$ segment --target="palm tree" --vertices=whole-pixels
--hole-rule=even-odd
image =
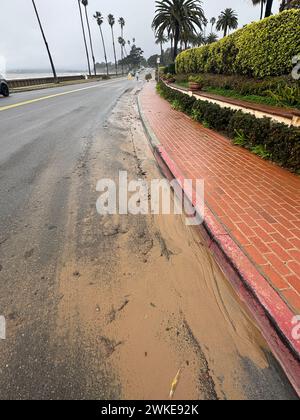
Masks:
[[[114,54],[115,63],[116,75],[118,75],[118,68],[116,52],[115,42],[114,31],[115,19],[113,15],[111,14],[109,14],[108,17],[108,22],[111,28],[112,38]]]
[[[101,13],[100,12],[96,12],[94,16],[94,17],[96,20],[100,30],[100,33],[102,41],[104,53],[105,60],[107,72],[107,75],[109,75],[109,71],[107,57],[105,43],[103,35],[102,26],[104,19]]]
[[[197,34],[192,37],[190,41],[192,46],[195,47],[199,47],[206,44],[206,38],[205,38],[203,33],[202,32],[198,34]]]
[[[203,29],[203,33],[206,38],[206,30],[208,22],[206,19],[203,23],[204,28]]]
[[[82,12],[81,7],[81,0],[78,0],[78,4],[80,12],[81,22],[83,34],[83,36],[85,47],[87,59],[89,75],[91,76],[91,70],[89,54],[88,50],[86,37],[84,25]]]
[[[120,17],[118,21],[118,22],[121,27],[121,37],[120,36],[119,39],[119,43],[121,46],[121,59],[123,63],[124,55],[124,35],[125,19],[122,17]],[[124,67],[122,62],[122,75],[124,75]],[[120,38],[121,38],[121,42],[120,43]]]
[[[273,0],[266,0],[266,8],[265,17],[270,17],[272,14]]]
[[[158,36],[157,34],[156,40],[156,44],[159,45],[160,45],[161,53],[161,62],[163,65],[164,61],[164,57],[163,44],[165,44],[168,40],[164,34],[159,34]]]
[[[217,41],[218,39],[218,38],[217,34],[213,33],[211,33],[206,37],[205,42],[207,44],[211,44]]]
[[[88,29],[90,44],[91,51],[92,55],[93,64],[94,68],[94,72],[95,76],[97,75],[96,68],[95,58],[93,48],[92,38],[91,33],[90,27],[87,10],[88,2],[88,0],[81,0],[81,2],[85,8],[85,12],[87,25]]]
[[[198,0],[158,0],[156,3],[156,13],[153,21],[152,26],[158,36],[165,33],[170,37],[171,33],[174,38],[174,45],[173,58],[175,59],[178,53],[178,45],[181,40],[181,34],[190,35],[195,34],[197,29],[202,30],[203,25],[206,21],[202,7],[201,8],[202,2]]]
[[[124,31],[125,23],[125,19],[122,17],[120,17],[118,21],[119,25],[120,23],[121,29],[121,35],[123,39]]]
[[[229,29],[237,29],[238,27],[238,17],[236,13],[233,9],[229,8],[226,8],[221,14],[218,19],[216,27],[218,31],[223,30],[224,30],[224,37],[226,37]]]
[[[126,47],[127,44],[124,38],[122,43],[123,47],[123,51],[125,52],[125,57],[129,56],[128,55]]]
[[[41,22],[36,5],[34,0],[32,0],[32,2],[34,9],[38,22],[42,35],[46,48],[50,62],[50,63],[52,70],[55,83],[57,80],[57,75],[56,71],[52,57],[46,38]]]
[[[169,38],[169,40],[171,44],[171,56],[173,56],[173,42],[174,40],[173,33],[170,33]]]
[[[210,19],[211,27],[211,33],[213,33],[213,28],[216,23],[216,19],[217,18],[213,17]]]
[[[124,60],[123,51],[124,42],[125,42],[123,38],[120,36],[118,39],[118,43],[120,44],[121,50],[121,61],[122,71],[122,75],[124,75],[124,65],[123,58]]]
[[[260,17],[261,21],[263,19],[264,11],[264,7],[266,3],[266,0],[252,0],[253,5],[255,6],[260,5],[261,7],[261,13]]]
[[[190,44],[193,44],[195,39],[196,35],[195,33],[189,32],[185,30],[181,33],[180,37],[181,45],[181,50],[186,49],[188,49]]]

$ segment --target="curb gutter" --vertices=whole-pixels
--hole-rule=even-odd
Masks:
[[[205,216],[203,224],[199,226],[201,233],[217,262],[233,286],[239,297],[247,306],[259,326],[264,337],[295,390],[300,398],[300,342],[293,338],[292,331],[293,327],[292,322],[295,315],[260,273],[225,229],[205,202]],[[169,180],[174,179],[182,180],[185,178],[165,149],[161,144],[150,126],[143,112],[139,96],[137,96],[137,103],[140,116],[147,136],[149,140],[155,157],[163,173]],[[193,203],[193,199],[183,190],[189,200]]]

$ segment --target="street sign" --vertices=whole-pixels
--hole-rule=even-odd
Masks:
[[[161,60],[159,56],[157,59],[157,64],[160,64]]]

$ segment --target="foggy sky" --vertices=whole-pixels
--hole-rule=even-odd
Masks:
[[[10,0],[1,3],[0,48],[0,55],[5,57],[8,69],[42,69],[49,68],[48,59],[40,32],[38,27],[31,0]],[[85,54],[78,8],[77,0],[35,0],[37,5],[56,67],[60,69],[81,70],[86,69]],[[126,40],[136,37],[136,42],[145,52],[146,59],[152,54],[159,52],[159,47],[155,45],[151,24],[154,15],[155,5],[155,0],[89,0],[89,12],[94,44],[95,56],[97,61],[102,62],[104,59],[98,26],[92,16],[95,11],[100,11],[106,18],[109,13],[114,14],[117,20],[121,15],[126,20],[125,35]],[[239,26],[259,19],[260,7],[252,7],[252,0],[203,0],[203,6],[207,18],[216,17],[227,7],[233,8],[239,14]],[[113,61],[110,28],[106,20],[103,26],[104,34],[108,50],[109,61]],[[120,34],[120,27],[115,25],[116,39]],[[279,0],[274,0],[274,11],[278,10]]]

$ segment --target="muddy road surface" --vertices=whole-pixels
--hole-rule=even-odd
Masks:
[[[100,216],[95,209],[99,194],[95,188],[99,179],[108,178],[118,181],[119,171],[127,171],[129,180],[141,178],[146,181],[162,178],[143,131],[136,107],[137,85],[124,81],[112,84],[106,88],[76,93],[76,102],[72,95],[56,99],[50,104],[34,105],[30,112],[10,110],[6,116],[7,137],[17,135],[23,143],[20,148],[11,140],[5,149],[6,136],[1,132],[3,154],[0,167],[1,209],[0,262],[0,313],[7,319],[7,338],[0,341],[0,399],[168,399],[172,381],[179,370],[180,374],[174,398],[210,400],[225,399],[294,399],[295,395],[269,350],[258,329],[209,253],[196,230],[186,226],[184,218],[178,215],[163,216],[141,215]],[[36,130],[32,129],[35,112],[39,115]],[[60,107],[66,107],[64,114],[55,114]]]

